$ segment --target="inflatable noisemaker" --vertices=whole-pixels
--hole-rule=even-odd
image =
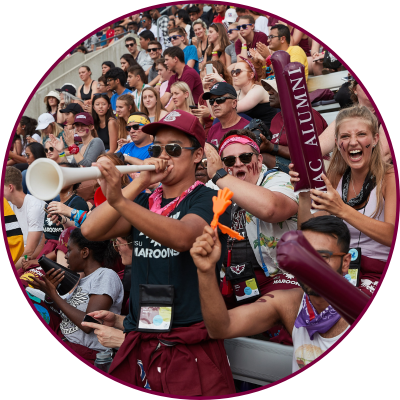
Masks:
[[[308,176],[308,185],[305,180],[296,183],[295,188],[296,191],[304,189],[315,189],[327,192],[325,184],[321,177],[321,173],[325,174],[324,164],[315,123],[310,99],[307,87],[304,65],[295,61],[285,66],[283,70],[283,74],[286,82],[291,108],[291,113],[294,117],[296,129],[287,133],[289,143],[295,134],[300,141],[300,148],[295,149],[297,152],[301,151],[304,158],[305,166]],[[290,147],[289,149],[291,156],[292,154]],[[298,169],[295,163],[296,170]]]
[[[223,189],[218,191],[218,195],[212,197],[213,205],[213,209],[214,215],[213,219],[211,223],[211,228],[214,229],[218,226],[223,234],[227,234],[231,237],[243,241],[244,237],[240,235],[235,231],[224,225],[218,222],[219,217],[225,212],[228,206],[232,203],[230,199],[233,197],[233,192],[226,188]]]
[[[80,275],[47,258],[47,257],[43,255],[39,258],[38,262],[42,269],[46,272],[50,271],[53,267],[56,270],[60,270],[65,271],[64,278],[56,288],[60,296],[62,296],[66,294],[73,289],[80,279]]]
[[[304,65],[297,63],[290,63],[290,55],[284,51],[276,51],[271,57],[271,61],[273,66],[280,99],[281,107],[291,160],[295,166],[295,170],[299,173],[300,180],[296,183],[294,189],[295,191],[306,190],[313,188],[323,190],[324,184],[320,176],[324,171],[324,166],[316,131],[316,140],[312,141],[315,126],[304,71]],[[298,71],[300,65],[303,67],[303,70]],[[311,119],[309,120],[308,112],[310,112]],[[302,143],[308,141],[308,145]],[[317,151],[313,151],[315,147]]]
[[[101,204],[107,200],[105,196],[102,191],[101,187],[97,188],[94,195],[94,202],[96,207],[97,207]]]
[[[301,231],[289,231],[282,236],[277,246],[277,259],[280,268],[296,276],[297,279],[312,289],[325,299],[349,324],[353,324],[364,309],[369,301],[369,297],[363,293],[330,267],[322,258],[306,239]]]

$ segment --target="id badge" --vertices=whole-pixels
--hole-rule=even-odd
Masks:
[[[139,306],[140,308],[138,325],[136,330],[143,332],[169,332],[172,328],[174,305],[174,289],[173,285],[157,285],[141,284],[139,287]]]
[[[246,261],[245,263],[231,266],[226,270],[226,279],[232,283],[233,290],[237,303],[245,303],[255,301],[260,295],[258,283],[251,263]]]
[[[351,255],[351,259],[349,267],[348,273],[351,277],[351,281],[350,281],[353,285],[357,287],[359,284],[360,277],[361,259],[361,248],[357,247],[358,248],[351,248],[350,247],[349,252]]]

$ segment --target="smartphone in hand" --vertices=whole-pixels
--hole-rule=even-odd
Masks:
[[[98,324],[102,325],[102,322],[88,315],[85,315],[85,316],[82,322],[89,322]]]

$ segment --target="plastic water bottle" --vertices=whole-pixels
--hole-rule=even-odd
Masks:
[[[94,365],[102,371],[108,373],[108,371],[113,360],[112,355],[112,351],[110,350],[105,350],[107,351],[97,353],[96,355],[96,359],[94,363]]]

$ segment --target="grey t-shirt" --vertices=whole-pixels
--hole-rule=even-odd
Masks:
[[[84,158],[77,164],[86,167],[91,167],[92,163],[96,161],[98,156],[101,154],[105,153],[105,149],[104,142],[99,138],[93,138],[87,146],[83,156]],[[83,144],[80,144],[79,146],[80,150],[83,146]],[[74,161],[76,164],[76,161],[74,157]]]
[[[81,279],[78,285],[72,295],[66,302],[81,311],[86,312],[89,300],[91,295],[107,295],[114,301],[109,310],[116,314],[120,314],[124,295],[123,285],[117,273],[112,270],[105,268],[100,268],[89,275]],[[103,351],[107,349],[99,343],[97,337],[93,331],[89,334],[85,333],[79,328],[61,311],[61,316],[62,320],[60,324],[60,328],[64,336],[72,343],[76,343],[97,351]]]
[[[149,83],[153,80],[158,76],[158,72],[155,68],[155,64],[154,63],[149,72],[148,79],[148,83]]]
[[[225,48],[225,53],[229,55],[231,58],[231,62],[232,64],[237,62],[237,56],[235,50],[235,43],[233,43],[231,44]]]

